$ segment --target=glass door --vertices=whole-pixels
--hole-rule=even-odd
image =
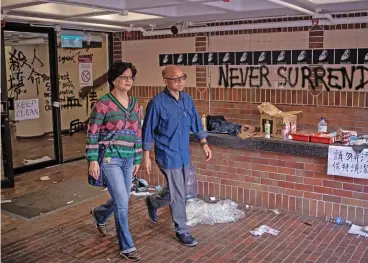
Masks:
[[[109,62],[107,34],[99,32],[82,32],[70,30],[65,30],[61,33],[70,35],[75,34],[84,34],[82,45],[78,48],[62,47],[61,42],[58,46],[58,66],[60,106],[63,154],[63,160],[67,162],[85,158],[85,154],[86,132],[89,116],[97,100],[102,96],[109,92],[109,86],[107,80],[107,74]]]
[[[7,99],[9,126],[8,137],[10,141],[12,162],[15,173],[32,170],[62,162],[61,151],[59,92],[57,76],[57,60],[56,35],[53,28],[35,27],[23,24],[7,23],[3,31],[4,66],[2,68],[2,75],[6,75],[2,83],[2,93],[6,93]]]

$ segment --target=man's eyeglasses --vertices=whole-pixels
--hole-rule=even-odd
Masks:
[[[125,80],[123,81],[131,80],[132,80],[132,81],[136,78],[132,76],[118,76],[118,78]]]
[[[183,76],[174,78],[165,78],[163,79],[171,80],[177,83],[179,83],[181,81],[185,81],[187,79],[187,75],[185,73]]]

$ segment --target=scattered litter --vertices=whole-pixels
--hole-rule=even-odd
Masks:
[[[32,190],[34,191],[42,187],[42,185],[37,186],[35,189]]]
[[[152,195],[152,193],[148,192],[138,192],[132,191],[131,194],[135,196],[145,196]]]
[[[367,233],[368,235],[368,226],[364,226],[366,227],[362,227],[362,231]]]
[[[261,225],[261,226],[252,231],[249,232],[254,236],[261,236],[265,233],[268,233],[272,235],[276,236],[278,235],[280,231],[273,229],[265,225]]]
[[[75,197],[77,194],[74,194]]]
[[[131,191],[138,193],[143,192],[148,192],[148,187],[149,185],[147,181],[143,179],[140,179],[136,177],[134,177],[132,184]]]
[[[273,213],[277,215],[281,214],[281,213],[278,209],[274,209],[270,211],[274,212]]]
[[[366,233],[364,232],[366,227],[360,227],[362,226],[352,224],[350,230],[349,229],[348,233],[360,236],[366,237],[366,238],[368,237],[368,233]]]
[[[1,200],[1,204],[7,203],[11,203],[13,201],[11,200]]]
[[[48,176],[43,176],[39,179],[43,181],[50,180],[50,177]]]
[[[212,201],[215,201],[217,199],[214,197],[210,197],[211,202]]]
[[[32,160],[24,159],[23,162],[24,165],[28,165],[38,163],[47,161],[52,160],[49,156],[44,156],[44,157],[37,159]]]
[[[249,209],[251,207],[248,205],[246,205],[246,209]]]
[[[58,182],[57,181],[53,181],[53,184],[57,184]]]
[[[67,204],[70,204],[74,202],[75,201],[71,201],[67,202]]]
[[[102,191],[108,191],[108,188],[107,187],[101,190]]]
[[[111,261],[111,259],[109,258],[105,259],[108,261]]]
[[[307,222],[303,222],[305,225],[312,226],[312,224]]]
[[[193,226],[199,224],[207,224],[212,225],[216,223],[222,223],[235,222],[241,218],[245,217],[245,212],[238,208],[238,204],[228,199],[226,200],[222,200],[216,203],[208,203],[200,199],[196,198],[194,199],[188,200],[186,207],[187,217],[187,226]]]
[[[53,168],[58,166],[60,165],[52,165],[54,166],[44,167],[47,169]]]
[[[55,140],[52,138],[47,139],[50,141],[51,141]]]
[[[159,185],[158,185],[154,188],[158,191],[161,191],[162,189],[163,188]]]

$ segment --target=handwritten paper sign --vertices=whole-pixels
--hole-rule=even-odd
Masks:
[[[92,64],[92,58],[90,57],[80,57],[78,58],[79,66],[79,82],[81,87],[86,86],[92,86],[93,84]]]
[[[344,176],[348,177],[368,179],[368,148],[359,153],[353,150],[352,147],[333,146],[329,146],[328,159],[328,169],[327,173],[330,175]]]
[[[39,103],[38,99],[29,99],[27,100],[14,100],[15,116],[15,120],[21,120],[38,119],[39,117]]]

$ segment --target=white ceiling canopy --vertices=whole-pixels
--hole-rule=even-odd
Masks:
[[[259,19],[274,17],[303,16],[310,16],[327,18],[333,24],[333,19],[331,14],[345,12],[366,12],[368,8],[368,0],[230,0],[226,1],[222,0],[102,0],[1,0],[2,17],[9,21],[13,21],[53,25],[58,25],[89,30],[95,29],[101,31],[115,31],[134,30],[138,28],[142,31],[153,28],[167,28],[178,22],[188,22],[192,24],[228,20],[226,21],[236,20]]]
[[[46,4],[42,4],[24,7],[19,8],[15,8],[14,11],[19,12],[24,12],[32,14],[45,14],[59,16],[71,16],[87,14],[94,13],[102,12],[103,10],[95,8],[83,7],[79,6],[75,6],[64,4],[48,3]]]
[[[88,19],[97,20],[103,20],[113,22],[133,22],[138,20],[140,21],[150,19],[154,19],[163,18],[159,16],[157,16],[144,14],[138,13],[128,12],[128,14],[127,15],[121,14],[116,14],[96,15],[88,17],[87,16]]]
[[[214,1],[202,3],[205,5],[222,8],[222,9],[229,10],[236,12],[244,11],[265,10],[272,8],[280,8],[280,6],[276,4],[271,3],[262,0],[254,2],[253,0],[234,0],[229,2],[219,1]]]

